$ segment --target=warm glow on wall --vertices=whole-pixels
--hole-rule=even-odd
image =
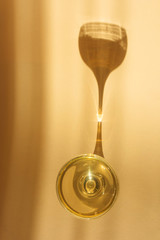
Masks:
[[[6,0],[0,4],[1,35],[0,42],[0,70],[1,75],[0,86],[1,107],[0,130],[1,134],[0,153],[0,204],[1,240],[28,240],[75,239],[100,240],[105,238],[117,240],[127,239],[131,240],[150,239],[158,240],[160,236],[159,223],[160,208],[159,204],[160,192],[159,170],[160,166],[160,74],[159,63],[160,49],[159,45],[160,39],[159,27],[160,23],[160,1],[126,0],[94,0],[90,1],[60,0],[27,0],[16,0],[12,1]],[[62,166],[69,160],[85,153],[94,153],[96,136],[102,140],[103,154],[115,171],[120,184],[120,191],[114,206],[107,214],[95,220],[87,221],[75,218],[61,207],[57,198],[55,189],[57,174]],[[113,23],[126,29],[128,40],[127,54],[121,66],[110,74],[105,85],[103,97],[103,119],[97,124],[98,89],[94,74],[83,62],[79,53],[78,38],[80,27],[87,22],[100,22]],[[86,186],[88,191],[93,191],[89,186],[94,183],[89,181]],[[102,131],[102,136],[97,134],[97,125]]]

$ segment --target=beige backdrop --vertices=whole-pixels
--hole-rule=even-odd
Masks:
[[[115,240],[160,240],[160,234],[160,82],[160,69],[159,65],[160,47],[160,0],[67,0],[28,0],[0,1],[0,20],[1,24],[0,33],[0,71],[1,111],[0,126],[1,130],[0,183],[0,202],[1,240],[102,240],[106,239]],[[105,88],[104,99],[103,136],[103,147],[105,156],[117,173],[120,184],[120,191],[117,201],[112,209],[105,215],[95,220],[82,220],[76,218],[62,208],[56,197],[55,183],[58,171],[65,162],[80,154],[93,152],[96,134],[97,86],[92,72],[85,66],[80,57],[78,49],[78,35],[80,26],[87,21],[102,21],[120,24],[127,30],[128,38],[128,49],[126,58],[122,65],[110,75]]]

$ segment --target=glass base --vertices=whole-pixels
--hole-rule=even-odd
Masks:
[[[112,206],[117,196],[118,190],[118,181],[114,171],[105,160],[105,159],[97,155],[93,154],[85,154],[74,158],[65,164],[60,171],[57,180],[57,194],[60,201],[64,207],[72,213],[79,217],[86,218],[92,218],[97,217],[103,214],[109,210]]]

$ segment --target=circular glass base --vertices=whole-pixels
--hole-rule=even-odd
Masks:
[[[71,160],[62,167],[57,178],[57,194],[60,201],[64,207],[72,213],[79,217],[88,218],[92,218],[97,217],[103,214],[109,210],[113,204],[116,198],[118,190],[118,181],[116,176],[112,168],[106,163],[105,159],[97,155],[93,154],[85,154],[77,157]]]

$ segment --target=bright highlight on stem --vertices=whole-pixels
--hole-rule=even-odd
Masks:
[[[98,122],[102,122],[103,116],[102,112],[101,114],[97,113],[97,118]]]

